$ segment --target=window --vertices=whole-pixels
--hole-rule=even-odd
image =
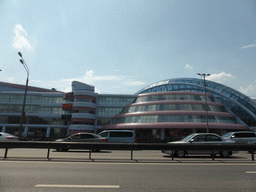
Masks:
[[[110,132],[110,137],[133,137],[133,133],[131,132]]]
[[[253,133],[236,133],[231,137],[234,138],[240,138],[251,137],[255,137],[255,134]]]
[[[218,137],[213,135],[208,135],[207,137],[207,141],[222,141],[221,138]]]
[[[73,135],[75,136],[70,137],[70,139],[81,139],[81,135],[79,134],[77,135]]]
[[[84,139],[95,138],[93,135],[87,134],[81,134],[81,139]]]
[[[103,132],[102,134],[98,134],[102,137],[107,137],[108,136],[108,132]]]
[[[200,135],[196,136],[192,139],[194,139],[194,142],[205,142],[206,140],[205,135]]]

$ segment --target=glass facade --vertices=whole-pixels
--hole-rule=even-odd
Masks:
[[[106,117],[98,117],[97,120],[97,125],[100,126],[106,125],[110,123],[112,118]]]
[[[21,135],[24,135],[24,132],[26,135],[25,140],[54,140],[58,138],[61,138],[66,137],[68,128],[62,127],[41,127],[34,126],[30,127],[27,127],[25,130],[25,127],[22,127],[21,131]],[[10,134],[18,136],[19,134],[19,127],[16,126],[16,127],[9,126],[5,128],[5,132]],[[48,136],[47,133],[48,128],[50,130],[50,134]],[[0,129],[1,131],[2,127],[0,127]]]
[[[223,103],[221,99],[229,101],[227,98],[223,97],[220,98],[213,94],[207,92],[207,96],[205,99],[205,91],[204,87],[199,87],[196,85],[189,85],[180,83],[178,84],[171,84],[165,85],[161,82],[160,85],[152,86],[138,94],[135,102],[123,108],[119,115],[113,117],[109,125],[104,125],[102,129],[114,129],[118,126],[118,129],[131,129],[136,130],[137,138],[138,142],[164,142],[178,140],[185,136],[194,132],[206,132],[206,127],[209,126],[209,131],[215,133],[221,134],[233,129],[242,130],[249,130],[249,127],[243,124],[241,126],[241,120],[237,118],[234,114],[230,113],[230,107],[233,103],[228,106]]]
[[[31,90],[27,93],[23,131],[28,138],[39,138],[50,139],[67,136],[68,132],[76,132],[83,131],[96,132],[102,129],[110,129],[118,127],[118,129],[134,129],[138,135],[138,141],[156,142],[177,139],[193,132],[206,132],[203,127],[191,129],[190,125],[206,124],[207,119],[210,126],[210,132],[215,132],[219,134],[232,129],[242,129],[246,130],[250,127],[256,127],[256,103],[248,97],[237,91],[223,85],[210,81],[206,81],[206,88],[201,79],[187,78],[177,78],[158,82],[146,87],[133,95],[124,95],[98,94],[94,92],[94,87],[78,82],[72,82],[72,92],[66,94],[59,92],[53,92],[44,89],[42,92],[37,92],[37,88],[33,93]],[[23,103],[24,93],[20,88],[15,90],[15,88],[8,89],[8,85],[0,94],[0,125],[4,131],[11,133],[17,132],[19,129],[20,117]],[[216,128],[211,128],[211,124],[219,124],[224,125],[223,131]],[[172,128],[167,126],[174,123],[180,124],[182,128]],[[205,87],[207,94],[207,100],[205,100]],[[206,111],[209,111],[208,119],[206,116]],[[136,128],[136,124],[140,124],[140,128]],[[71,126],[73,123],[78,125]],[[151,124],[151,128],[147,127]]]
[[[206,91],[211,94],[216,98],[238,117],[250,127],[256,127],[256,102],[249,97],[231,88],[221,84],[214,82],[206,80]],[[137,94],[146,93],[158,92],[169,91],[184,91],[201,92],[205,92],[205,88],[202,80],[194,78],[175,78],[155,83],[137,92]]]
[[[75,97],[74,102],[85,102],[96,103],[96,100],[90,99],[78,98],[76,99]]]
[[[99,107],[98,110],[98,115],[100,116],[109,115],[113,116],[120,113],[123,108],[121,107]]]
[[[116,115],[120,113],[126,105],[130,104],[135,101],[136,96],[128,96],[110,95],[100,95],[99,94],[97,106],[98,104],[97,111],[97,125],[99,126],[103,126],[109,124],[112,118]]]
[[[98,105],[125,105],[133,103],[133,102],[135,98],[135,96],[133,97],[126,97],[110,96],[99,96],[98,101]]]
[[[112,119],[112,120],[110,124],[121,124],[126,123],[124,124],[131,123],[147,123],[166,122],[206,122],[206,116],[194,115],[155,115],[153,116],[139,116],[123,117],[119,118],[117,117]],[[208,119],[209,122],[216,123],[222,123],[233,124],[237,124],[236,119],[233,117],[227,117],[213,116],[209,116]]]
[[[130,113],[135,112],[154,111],[160,111],[177,110],[186,110],[201,111],[205,111],[206,109],[206,105],[198,104],[167,104],[151,105],[147,104],[149,105],[143,105],[127,107],[122,110],[121,113]],[[211,105],[207,105],[207,110],[210,111],[225,112],[227,111],[224,106]]]
[[[26,98],[26,102],[27,104],[32,103],[64,103],[63,95],[58,97],[54,96],[50,97],[51,96],[35,95],[27,95]],[[11,103],[22,103],[24,99],[24,93],[22,94],[2,94],[4,93],[0,94],[0,102]]]
[[[37,116],[25,116],[23,124],[33,124],[50,125],[64,125],[64,121],[62,121],[61,117],[59,118],[47,117],[49,118],[41,118]],[[20,122],[20,114],[19,116],[9,115],[1,115],[0,118],[0,124],[19,124]]]
[[[65,113],[62,109],[61,107],[43,107],[39,105],[26,105],[25,108],[25,112],[28,113],[35,113],[39,114],[39,113],[56,114],[63,114]],[[2,104],[4,105],[0,105],[0,113],[21,113],[22,109],[22,104],[18,105],[8,104]]]
[[[171,100],[190,100],[201,101],[205,101],[205,96],[201,95],[190,95],[183,93],[185,94],[175,95],[159,95],[147,96],[139,97],[136,99],[136,103],[142,102],[153,101]],[[212,97],[207,96],[207,101],[214,102],[214,98]]]

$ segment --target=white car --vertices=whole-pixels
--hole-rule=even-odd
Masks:
[[[229,139],[234,141],[238,144],[256,144],[256,132],[252,131],[241,131],[237,132],[231,132],[227,133],[224,135],[221,136],[225,139]]]
[[[107,138],[109,143],[136,143],[136,138],[135,131],[129,130],[105,130],[97,135],[106,138]]]
[[[196,134],[192,134],[182,139],[181,141],[169,142],[167,142],[171,144],[176,143],[181,143],[179,144],[186,143],[201,144],[205,143],[206,144],[219,144],[224,143],[235,144],[235,142],[231,140],[222,138],[222,137],[216,134],[212,133],[194,133]],[[175,151],[174,154],[175,155],[179,157],[183,157],[188,154],[212,154],[212,151],[194,150],[191,150],[187,151]],[[233,154],[231,153],[236,153],[238,152],[228,151],[214,151],[215,155],[219,153],[221,157],[225,157],[226,158]],[[172,154],[172,151],[170,150],[161,151],[164,153],[171,154]]]
[[[8,141],[13,140],[18,140],[18,137],[15,136],[4,132],[0,132],[0,141],[5,140],[10,140]]]

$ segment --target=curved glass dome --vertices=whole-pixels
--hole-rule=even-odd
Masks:
[[[217,83],[212,81],[206,80],[206,86],[204,88],[204,83],[202,79],[192,78],[174,78],[154,83],[142,89],[135,94],[149,93],[153,92],[174,91],[188,91],[201,92],[205,92],[205,88],[207,93],[211,93],[215,98],[219,102],[226,106],[226,107],[246,124],[251,127],[256,126],[256,103],[250,98],[242,93],[224,85]]]

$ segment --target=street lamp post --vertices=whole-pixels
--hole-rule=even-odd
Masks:
[[[206,127],[207,133],[209,133],[209,129],[208,118],[208,107],[207,102],[206,87],[206,83],[205,78],[206,76],[210,76],[210,74],[202,74],[198,73],[196,74],[202,77],[203,77],[204,86],[205,90],[205,104],[206,118]]]
[[[25,91],[23,103],[22,107],[22,111],[20,120],[19,135],[19,140],[21,140],[21,132],[22,128],[23,120],[25,116],[25,105],[27,92],[29,77],[29,68],[27,66],[25,61],[22,56],[21,52],[18,52],[18,55],[23,59],[20,59],[20,61],[23,65],[27,73],[27,77]]]

